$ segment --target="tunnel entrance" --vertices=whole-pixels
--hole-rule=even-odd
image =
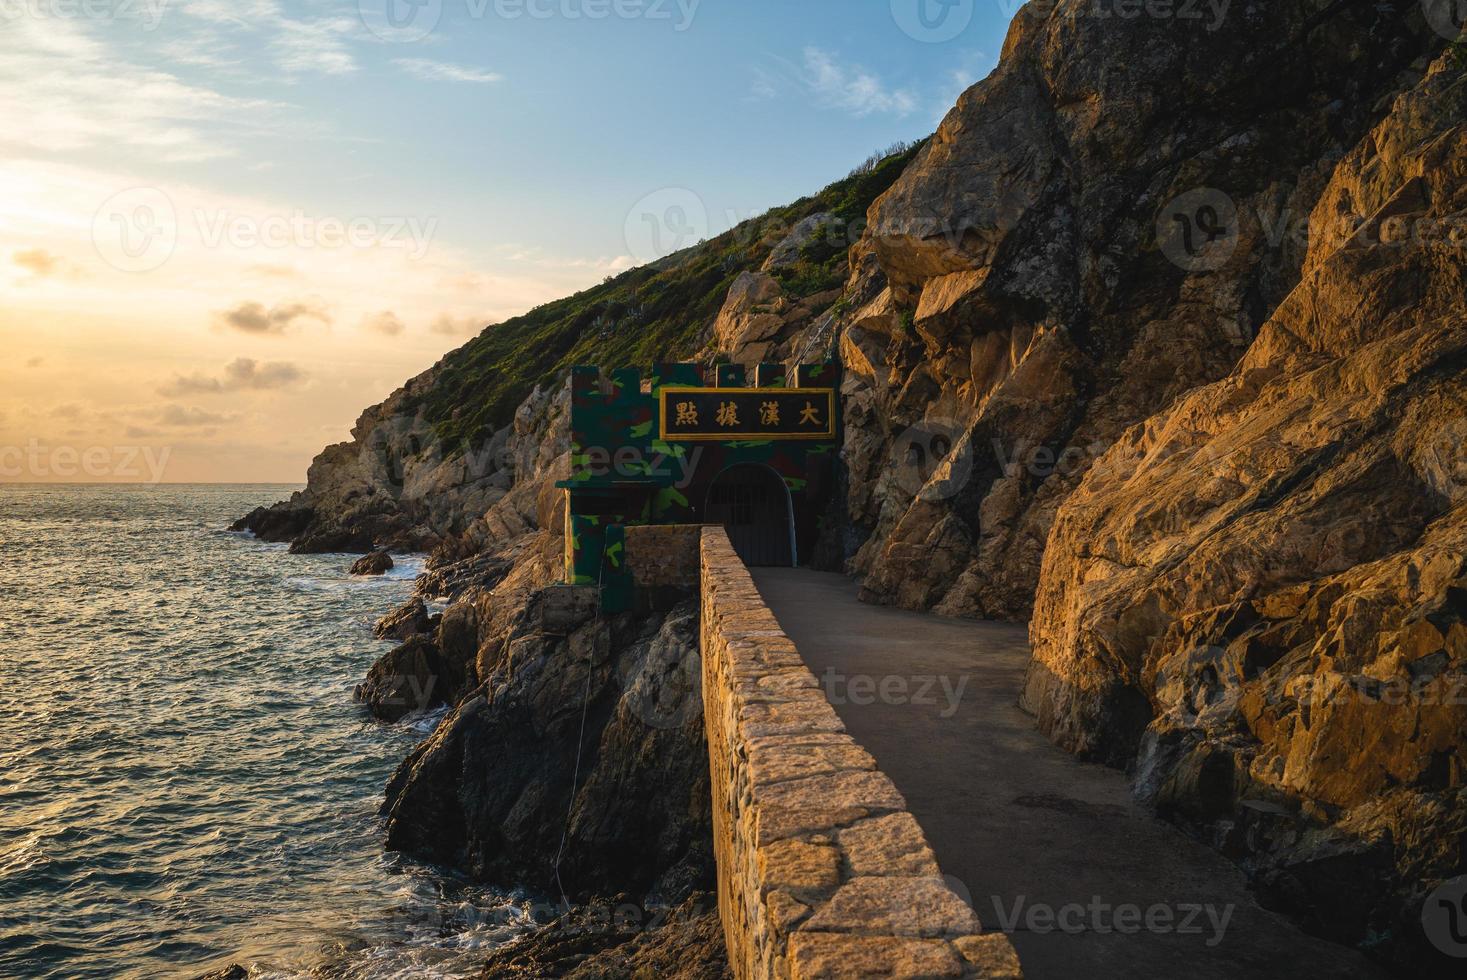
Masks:
[[[723,471],[709,487],[704,514],[706,523],[724,525],[735,551],[748,567],[789,567],[796,564],[793,510],[789,491],[782,477],[771,468],[761,464],[738,464]]]

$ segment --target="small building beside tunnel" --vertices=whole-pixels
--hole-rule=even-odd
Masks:
[[[638,605],[638,588],[624,562],[628,527],[717,524],[725,527],[738,554],[749,566],[793,566],[807,562],[820,531],[820,521],[832,492],[839,441],[838,367],[827,362],[797,366],[791,378],[781,364],[761,364],[751,372],[743,365],[658,364],[646,378],[636,369],[614,370],[605,375],[597,367],[577,367],[572,370],[571,476],[556,485],[566,492],[565,583],[600,587],[602,609],[618,612]]]

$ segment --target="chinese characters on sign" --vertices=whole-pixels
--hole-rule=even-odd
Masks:
[[[834,389],[751,389],[666,387],[661,389],[661,439],[699,441],[781,439],[834,439]]]

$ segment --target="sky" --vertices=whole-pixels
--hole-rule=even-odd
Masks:
[[[346,439],[358,414],[484,328],[818,190],[882,147],[930,134],[963,90],[993,69],[1015,0],[161,0],[0,0],[0,482],[303,482],[308,461],[326,445]]]

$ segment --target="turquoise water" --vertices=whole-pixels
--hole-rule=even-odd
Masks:
[[[384,645],[370,634],[373,620],[408,597],[422,559],[406,559],[384,580],[351,579],[349,555],[303,556],[223,530],[231,520],[295,488],[262,486],[102,487],[0,486],[0,973],[7,978],[188,978],[207,968],[241,961],[258,977],[454,977],[471,975],[482,947],[504,940],[514,927],[515,910],[498,896],[382,851],[379,807],[385,780],[435,719],[385,726],[369,720],[350,695]]]

